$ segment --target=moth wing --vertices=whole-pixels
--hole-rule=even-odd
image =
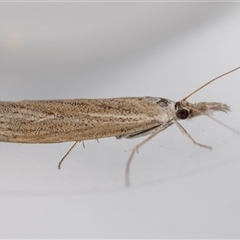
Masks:
[[[159,124],[159,125],[152,127],[148,129],[142,131],[138,131],[130,133],[131,134],[126,134],[118,136],[116,136],[117,139],[121,139],[124,138],[129,139],[141,137],[153,134],[159,130],[162,126],[164,124]],[[169,126],[173,124],[173,122],[171,122],[167,125],[160,131],[162,131],[169,127]]]

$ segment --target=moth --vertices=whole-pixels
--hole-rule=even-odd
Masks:
[[[121,98],[99,99],[82,99],[60,100],[28,100],[13,102],[8,102],[0,101],[0,141],[5,142],[37,144],[48,143],[75,142],[59,163],[58,168],[60,169],[62,162],[74,147],[80,142],[85,140],[115,137],[118,139],[125,138],[131,139],[145,136],[149,136],[133,148],[126,166],[125,181],[126,186],[130,186],[129,174],[131,162],[135,153],[143,145],[159,133],[174,124],[195,144],[199,146],[211,149],[211,147],[196,142],[179,123],[180,120],[185,120],[194,118],[202,115],[206,115],[212,118],[210,114],[215,111],[220,111],[225,112],[230,111],[230,107],[225,104],[217,102],[202,102],[193,104],[186,101],[189,97],[207,85],[223,76],[240,69],[240,66],[211,80],[181,100],[176,102],[162,97],[133,97]],[[225,125],[227,127],[239,134],[237,131]]]

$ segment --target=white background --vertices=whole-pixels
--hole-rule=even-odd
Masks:
[[[214,147],[212,152],[194,145],[174,126],[161,133],[157,137],[140,149],[139,154],[135,155],[131,170],[132,187],[128,190],[124,186],[124,172],[129,153],[123,152],[143,139],[132,140],[100,139],[100,145],[95,141],[85,141],[86,149],[79,145],[64,162],[60,172],[57,168],[58,162],[73,143],[38,145],[0,143],[0,238],[240,238],[240,137],[204,116],[190,121],[180,122],[197,141]],[[101,98],[147,95],[179,100],[209,80],[240,65],[240,4],[236,3],[98,3],[0,3],[0,101],[9,101],[32,99]],[[189,99],[189,101],[219,101],[231,106],[232,112],[228,114],[216,113],[215,117],[239,131],[240,106],[240,70],[213,83]]]

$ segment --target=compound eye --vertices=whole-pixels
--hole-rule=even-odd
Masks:
[[[178,109],[176,113],[176,116],[180,119],[184,119],[188,118],[189,114],[188,110],[184,109]]]

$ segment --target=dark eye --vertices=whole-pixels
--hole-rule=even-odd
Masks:
[[[178,109],[176,113],[176,116],[180,119],[186,119],[189,115],[189,114],[188,110],[184,109]]]

